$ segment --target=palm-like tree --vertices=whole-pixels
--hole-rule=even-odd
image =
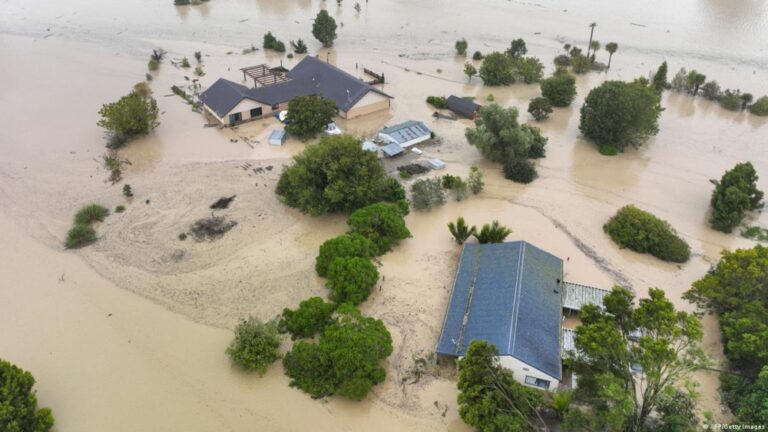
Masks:
[[[595,59],[596,53],[600,48],[601,46],[599,41],[595,40],[590,43],[591,52],[592,50],[591,59],[592,63],[594,63]]]
[[[498,221],[494,220],[491,225],[485,223],[479,233],[475,234],[475,236],[481,244],[494,243],[502,243],[509,234],[511,234],[512,230],[504,226],[500,225]]]
[[[749,104],[753,101],[753,95],[749,93],[744,93],[740,95],[742,102],[742,110],[746,109]]]
[[[611,42],[606,44],[605,48],[609,53],[609,61],[607,67],[608,68],[610,68],[612,57],[612,55],[616,52],[618,48],[618,44],[614,42]]]
[[[587,56],[589,59],[589,53],[590,55],[589,48],[591,47],[593,38],[594,28],[598,25],[594,22],[590,24],[589,27],[591,27],[590,37],[588,45],[588,49]]]
[[[463,217],[459,217],[456,222],[457,223],[451,222],[448,223],[448,228],[450,232],[454,238],[457,244],[462,244],[471,236],[476,234],[476,226],[468,227]]]

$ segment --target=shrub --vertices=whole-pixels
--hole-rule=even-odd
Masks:
[[[338,307],[336,319],[324,328],[317,344],[300,341],[284,356],[283,363],[285,372],[291,379],[290,385],[301,389],[314,398],[318,398],[337,394],[353,400],[363,400],[374,385],[384,381],[387,373],[379,364],[392,353],[392,344],[391,335],[381,321],[363,316],[353,305],[345,304]]]
[[[631,250],[641,253],[648,253],[664,261],[680,263],[688,261],[690,254],[690,249],[687,243],[677,235],[674,229],[666,222],[649,213],[630,205],[622,208],[609,220],[604,229],[616,243]]]
[[[484,58],[480,68],[479,75],[482,78],[485,85],[492,86],[509,85],[515,83],[515,75],[513,71],[513,62],[511,58],[505,54],[497,52],[493,52]]]
[[[468,177],[468,183],[469,187],[473,194],[478,194],[484,189],[483,172],[476,166],[472,166],[470,169],[470,173]]]
[[[325,241],[320,247],[318,256],[316,258],[315,269],[318,275],[322,277],[327,277],[330,265],[336,258],[355,257],[370,258],[373,254],[373,245],[368,239],[359,234],[351,233],[347,233]]]
[[[187,235],[186,233],[181,233],[178,235],[178,239],[181,241],[182,241],[186,240],[188,236]]]
[[[571,56],[571,64],[573,72],[579,74],[583,74],[587,72],[591,69],[592,65],[591,61],[585,56],[581,54],[578,54]]]
[[[445,197],[440,178],[434,178],[432,179],[420,179],[414,182],[411,186],[411,199],[413,207],[417,210],[428,210],[433,207],[441,205],[445,203]]]
[[[447,108],[447,100],[445,97],[439,96],[428,96],[426,100],[427,103],[435,107],[435,108],[442,109]]]
[[[719,101],[721,106],[726,109],[733,111],[737,111],[741,110],[742,103],[740,91],[738,90],[726,90],[723,94]]]
[[[155,71],[159,69],[160,63],[159,61],[152,59],[150,59],[148,63],[148,69],[151,71]]]
[[[558,67],[569,67],[571,64],[571,59],[568,55],[562,54],[557,56],[553,59],[554,64]]]
[[[759,98],[752,104],[748,108],[751,113],[760,116],[768,116],[768,96],[763,96]]]
[[[202,61],[202,55],[201,51],[195,51],[194,53],[194,57],[198,63],[201,63]]]
[[[123,205],[117,205],[115,209],[115,213],[121,213],[125,211],[126,209],[127,208]]]
[[[123,187],[122,191],[123,195],[127,198],[129,198],[133,197],[133,195],[132,188],[130,184],[125,184]]]
[[[180,65],[182,68],[187,68],[191,67],[191,66],[187,58],[188,57],[184,57],[181,62]]]
[[[621,152],[628,146],[638,147],[650,136],[658,133],[658,119],[662,110],[660,103],[660,94],[653,88],[638,80],[630,83],[618,81],[608,81],[590,91],[582,107],[579,127],[582,134],[596,143],[598,147],[607,146],[612,146]]]
[[[461,183],[461,177],[448,174],[442,176],[441,181],[442,187],[446,189],[453,189],[460,181]]]
[[[290,44],[294,52],[298,54],[304,54],[308,52],[308,48],[307,46],[302,39],[299,39],[295,42],[290,40]]]
[[[320,10],[314,21],[312,31],[313,36],[327,48],[332,46],[337,36],[336,33],[337,25],[334,19],[330,16],[326,10]]]
[[[331,292],[331,298],[336,304],[349,303],[358,305],[367,299],[371,291],[379,279],[379,272],[369,258],[351,257],[342,257],[340,258],[335,258],[331,263],[328,270],[328,279],[327,286]]]
[[[380,197],[387,181],[384,170],[377,160],[375,155],[362,149],[359,140],[350,136],[324,136],[318,144],[309,146],[301,153],[294,157],[294,164],[284,169],[279,180],[276,191],[287,205],[297,208],[306,213],[317,215],[336,212],[350,212],[377,201]]]
[[[148,84],[144,81],[135,84],[133,88],[135,92],[144,97],[149,97],[152,93],[152,91]]]
[[[123,97],[116,102],[103,105],[99,112],[101,118],[97,125],[106,129],[112,133],[119,136],[129,138],[148,133],[159,125],[157,119],[159,114],[156,101],[151,97],[145,97],[135,92],[131,93]]]
[[[502,225],[501,226],[497,220],[493,220],[492,224],[484,224],[481,229],[473,234],[481,244],[494,243],[503,243],[507,236],[511,234],[512,230]]]
[[[462,39],[455,42],[455,49],[458,55],[463,56],[465,56],[468,45],[467,41],[464,39]]]
[[[709,100],[719,100],[722,95],[721,89],[717,81],[712,80],[707,82],[701,86],[702,96]]]
[[[398,244],[400,240],[410,237],[410,232],[405,224],[401,208],[397,205],[382,203],[376,203],[360,209],[352,213],[348,219],[347,223],[352,233],[360,234],[370,240],[373,246],[372,250],[374,254],[379,255],[383,254],[390,250],[392,246]]]
[[[507,161],[503,166],[503,170],[505,178],[520,183],[526,184],[531,182],[536,179],[538,175],[534,166],[530,160],[517,158]]]
[[[291,100],[288,105],[288,110],[286,131],[290,134],[300,138],[309,138],[313,137],[322,131],[338,112],[335,102],[317,95],[310,95],[306,96],[299,96]]]
[[[97,240],[95,230],[88,225],[80,224],[76,224],[68,231],[66,240],[65,241],[65,247],[69,249],[79,248],[91,244]]]
[[[322,331],[325,326],[332,322],[332,314],[335,309],[335,305],[325,302],[319,297],[313,297],[301,302],[298,309],[294,310],[285,308],[282,313],[282,317],[279,323],[278,329],[282,332],[287,332],[292,335],[292,339],[303,338],[309,338]]]
[[[234,363],[246,369],[255,370],[262,377],[269,365],[280,358],[279,348],[280,342],[276,322],[263,323],[253,316],[240,322],[234,331],[235,337],[226,351]]]
[[[387,177],[385,180],[381,190],[379,194],[379,200],[383,201],[392,202],[398,202],[406,200],[406,192],[404,188],[400,182],[396,179],[392,177]]]
[[[88,225],[94,222],[102,222],[109,214],[109,210],[101,205],[95,204],[91,204],[81,208],[75,215],[74,222],[77,225]]]
[[[480,51],[475,51],[473,54],[472,59],[476,61],[482,60],[484,56],[483,55]]]
[[[748,211],[756,210],[763,207],[763,192],[757,189],[757,183],[758,177],[751,162],[737,164],[734,168],[726,172],[716,186],[711,198],[711,214],[709,220],[710,225],[715,229],[724,232],[729,233],[740,224]]]
[[[528,108],[528,112],[533,116],[535,120],[539,121],[547,119],[553,110],[552,105],[548,99],[544,97],[536,97],[530,101]]]
[[[543,97],[547,98],[554,107],[566,107],[570,105],[576,95],[575,77],[566,71],[559,71],[549,78],[541,81],[540,85]]]
[[[32,374],[20,368],[5,360],[0,359],[0,430],[10,432],[47,432],[53,427],[54,419],[51,410],[47,408],[39,408],[36,393],[33,389],[35,380]]]
[[[278,52],[284,52],[286,51],[284,42],[278,40],[271,32],[267,32],[263,38],[263,49],[271,49]],[[252,51],[255,51],[255,48],[252,48]]]

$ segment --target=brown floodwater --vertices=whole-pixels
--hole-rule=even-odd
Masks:
[[[202,6],[175,7],[160,1],[113,2],[74,0],[69,2],[0,0],[0,119],[0,239],[0,354],[35,373],[41,403],[53,407],[60,430],[251,430],[255,424],[270,430],[465,430],[456,411],[455,380],[447,373],[434,373],[412,383],[413,360],[434,350],[459,253],[444,225],[460,215],[477,225],[496,219],[514,229],[511,238],[528,240],[565,258],[567,279],[599,286],[628,285],[641,297],[653,286],[663,288],[679,308],[694,310],[680,295],[716,261],[721,250],[753,245],[749,240],[712,231],[705,223],[713,179],[738,162],[750,160],[762,176],[759,187],[768,189],[768,119],[725,111],[708,101],[666,93],[659,134],[640,148],[615,157],[604,157],[578,135],[578,108],[589,89],[608,79],[634,79],[669,61],[671,77],[680,67],[695,68],[726,86],[760,95],[768,93],[768,5],[758,0],[708,1],[513,1],[439,2],[423,0],[362,2],[359,14],[351,2],[303,0],[214,0]],[[206,75],[199,80],[205,87],[220,77],[242,81],[239,68],[265,62],[290,66],[297,61],[271,53],[240,54],[269,30],[286,42],[303,37],[314,53],[359,76],[363,66],[386,74],[385,91],[395,96],[391,111],[339,123],[347,131],[367,136],[384,125],[408,119],[425,119],[443,140],[442,146],[424,147],[425,156],[446,160],[448,173],[466,175],[473,163],[485,170],[487,189],[479,196],[407,217],[413,236],[381,260],[382,285],[363,306],[365,312],[381,318],[392,331],[395,351],[387,362],[388,379],[363,403],[313,401],[288,385],[277,364],[261,379],[233,370],[223,353],[236,320],[251,314],[267,320],[309,296],[326,293],[312,267],[318,244],[345,230],[343,217],[313,218],[283,207],[272,192],[280,167],[305,145],[291,139],[282,149],[265,145],[274,120],[251,123],[230,131],[203,127],[205,120],[169,92],[172,85],[188,85],[193,75],[169,62],[202,50]],[[485,87],[463,75],[464,59],[453,55],[453,41],[465,36],[471,51],[505,50],[512,38],[522,37],[548,67],[564,42],[586,45],[589,22],[598,22],[594,39],[620,44],[610,72],[578,77],[579,95],[571,108],[557,110],[548,121],[538,124],[549,138],[546,158],[538,162],[539,179],[525,187],[503,179],[497,166],[488,163],[462,138],[469,121],[433,121],[427,95],[471,95],[521,109],[523,122],[528,100],[538,94],[538,86]],[[125,179],[137,196],[127,203],[99,165],[105,139],[96,124],[101,104],[116,99],[144,78],[149,52],[159,46],[170,53],[151,83],[162,113],[158,130],[121,150]],[[681,267],[617,248],[602,231],[602,224],[620,207],[631,202],[668,220],[692,246],[694,258]],[[81,251],[65,252],[60,244],[78,206],[92,201],[129,207],[98,226],[99,243]],[[221,196],[238,195],[227,215],[239,224],[222,240],[211,243],[180,242],[177,238],[194,220],[209,215],[208,205]],[[310,33],[311,20],[322,6],[343,24],[334,49],[321,49]],[[719,407],[715,374],[696,374],[702,396],[699,406],[726,420],[730,415]],[[705,348],[719,362],[723,358],[715,318],[705,317]],[[754,224],[768,225],[768,217],[756,214]]]

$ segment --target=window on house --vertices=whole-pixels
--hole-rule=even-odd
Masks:
[[[542,379],[527,375],[525,379],[525,383],[529,385],[536,386],[544,389],[548,389],[550,385],[550,381]]]
[[[230,124],[235,124],[242,121],[242,113],[235,113],[229,115],[229,120]]]
[[[263,108],[259,107],[250,110],[250,118],[257,118],[262,116],[262,109]]]
[[[272,105],[272,109],[275,110],[279,109],[280,107],[280,105],[278,104],[274,104],[276,105]]]

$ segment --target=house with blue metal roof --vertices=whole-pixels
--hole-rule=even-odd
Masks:
[[[387,127],[379,131],[378,137],[382,142],[398,144],[403,149],[427,140],[431,138],[432,132],[423,122],[410,120],[402,123]]]
[[[527,385],[549,390],[556,389],[562,379],[561,348],[562,295],[563,260],[525,241],[516,241],[496,244],[464,244],[441,334],[436,350],[439,355],[462,358],[471,340],[484,340],[495,345],[499,353],[499,363],[513,372],[515,379]]]

